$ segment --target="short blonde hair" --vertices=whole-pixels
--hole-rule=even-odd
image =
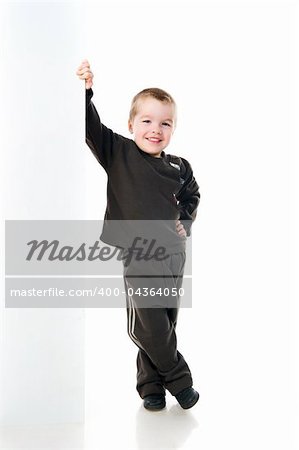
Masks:
[[[175,112],[175,123],[176,121],[176,104],[173,98],[170,94],[163,90],[159,88],[146,88],[135,95],[131,103],[131,106],[129,116],[129,121],[133,121],[137,113],[138,109],[138,102],[139,100],[144,98],[151,97],[156,99],[164,103],[170,104],[174,106]]]

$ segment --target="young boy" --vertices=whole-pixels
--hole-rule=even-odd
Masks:
[[[146,409],[156,411],[165,408],[165,388],[174,396],[183,409],[191,408],[198,400],[200,394],[192,388],[193,382],[190,370],[182,355],[177,350],[175,330],[179,306],[179,295],[177,294],[176,302],[161,304],[161,298],[148,297],[148,306],[141,305],[137,290],[144,282],[143,289],[175,288],[178,294],[181,285],[185,260],[185,242],[190,233],[191,224],[195,217],[200,195],[190,164],[184,159],[163,152],[169,144],[176,125],[176,105],[172,97],[166,92],[157,88],[145,89],[135,96],[132,102],[128,124],[129,130],[135,140],[126,138],[114,132],[102,124],[92,100],[93,75],[88,61],[84,60],[76,71],[79,78],[85,80],[86,94],[86,143],[108,175],[107,196],[107,206],[101,239],[108,244],[124,248],[124,254],[130,255],[130,263],[124,266],[124,279],[126,291],[128,330],[129,337],[139,348],[137,359],[137,390]],[[146,267],[144,260],[137,258],[136,253],[126,246],[121,238],[123,226],[128,221],[149,221],[154,224],[165,221],[174,225],[174,230],[166,227],[168,232],[177,235],[167,247],[167,259],[152,258]],[[116,222],[121,224],[116,233],[111,223]]]

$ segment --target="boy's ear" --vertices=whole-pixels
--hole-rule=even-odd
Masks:
[[[128,120],[128,128],[130,133],[132,134],[133,132],[132,124],[130,120]]]

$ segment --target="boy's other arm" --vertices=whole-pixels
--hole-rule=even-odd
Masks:
[[[200,199],[199,187],[193,175],[193,172],[190,164],[185,159],[181,158],[182,162],[181,172],[181,176],[184,180],[182,187],[176,197],[179,202],[180,216],[179,220],[183,225],[186,231],[188,237],[191,235],[191,226],[196,217],[197,211],[198,206]]]

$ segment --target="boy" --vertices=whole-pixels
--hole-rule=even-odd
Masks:
[[[149,289],[158,289],[167,286],[179,290],[182,281],[185,259],[185,240],[190,234],[191,223],[195,218],[200,195],[190,164],[184,159],[165,154],[164,150],[169,144],[176,125],[176,105],[172,97],[163,90],[155,88],[145,89],[135,96],[132,102],[128,124],[129,130],[135,140],[129,139],[115,133],[102,124],[91,98],[92,94],[93,76],[88,61],[84,60],[76,71],[79,78],[85,80],[86,94],[86,143],[108,175],[107,196],[107,206],[101,239],[107,243],[124,249],[124,254],[129,255],[129,264],[124,264],[124,279],[126,291],[128,330],[129,337],[139,348],[137,359],[137,390],[146,409],[156,411],[165,408],[165,388],[174,396],[183,409],[191,408],[198,401],[199,395],[192,387],[193,383],[190,370],[182,355],[177,351],[175,330],[178,312],[179,294],[170,306],[168,299],[164,305],[158,297],[148,297],[146,307],[141,306],[140,295],[136,294],[138,288]],[[149,220],[151,224],[159,224],[162,220],[175,226],[163,228],[162,235],[172,236],[166,247],[168,251],[167,258],[152,258],[149,264],[137,257],[136,252],[124,244],[123,227],[127,220],[133,224]],[[120,223],[119,229],[115,230],[113,223]]]

